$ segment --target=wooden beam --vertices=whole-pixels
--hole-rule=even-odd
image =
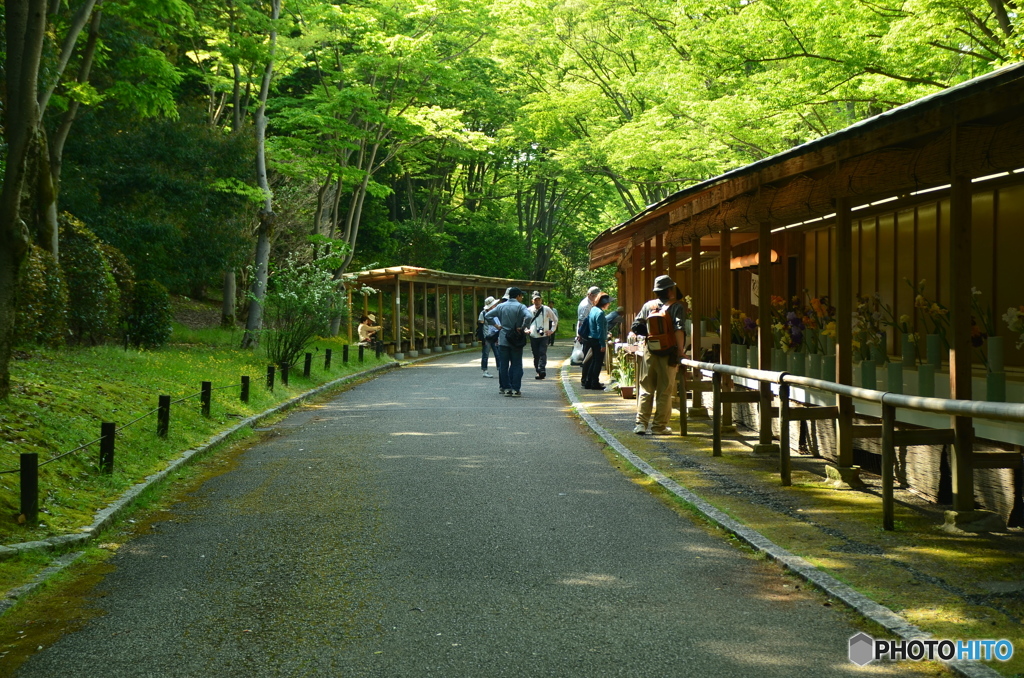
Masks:
[[[395,289],[393,299],[393,306],[394,330],[396,346],[395,353],[402,353],[401,308],[401,280],[397,274],[395,277]]]
[[[950,398],[961,400],[972,400],[971,288],[973,284],[972,275],[972,198],[970,177],[958,176],[952,180],[950,203],[950,216],[948,249],[950,277],[949,284],[950,314]],[[970,511],[974,509],[973,455],[973,426],[971,417],[952,417],[952,426],[956,433],[955,453],[952,467],[953,510],[958,511]]]
[[[771,360],[773,343],[773,336],[771,324],[771,313],[772,275],[770,259],[771,243],[771,223],[762,221],[759,230],[758,248],[760,257],[758,268],[758,316],[759,366],[761,370],[772,370]],[[770,413],[773,396],[770,383],[760,382],[759,429],[759,442],[755,450],[770,452],[772,443],[772,421]]]
[[[852,386],[852,325],[853,303],[852,262],[850,254],[852,250],[852,221],[849,198],[838,198],[836,202],[836,245],[833,252],[834,262],[833,269],[836,273],[836,295],[835,299],[837,332],[836,343],[836,373],[837,383]],[[839,413],[836,430],[838,465],[843,468],[853,466],[853,427],[854,405],[851,397],[836,396]]]

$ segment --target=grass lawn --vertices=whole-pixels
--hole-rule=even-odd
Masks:
[[[16,471],[0,474],[0,544],[23,542],[73,532],[92,522],[94,513],[114,500],[127,488],[164,467],[169,460],[240,421],[328,381],[392,361],[384,355],[379,362],[369,350],[360,364],[357,348],[353,345],[348,365],[342,364],[344,338],[318,339],[309,347],[313,360],[310,378],[303,378],[301,360],[289,376],[289,386],[282,385],[279,372],[273,393],[266,388],[267,358],[260,352],[240,349],[241,332],[221,329],[192,329],[176,324],[169,344],[159,349],[145,351],[108,346],[51,350],[34,348],[19,351],[11,365],[12,393],[9,402],[0,404],[0,472]],[[114,473],[100,474],[98,443],[40,467],[40,512],[38,521],[27,525],[20,517],[19,454],[37,452],[40,464],[100,437],[100,422],[113,422],[120,426],[137,421],[117,433]],[[172,405],[168,438],[156,436],[156,410],[159,394],[185,400]],[[203,381],[210,381],[214,387],[210,418],[202,417],[198,395]],[[249,403],[240,402],[240,376],[251,377]],[[331,370],[324,370],[324,355],[329,347],[333,352]]]

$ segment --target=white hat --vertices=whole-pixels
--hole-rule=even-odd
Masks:
[[[512,287],[508,287],[510,288],[507,288],[503,296],[503,300],[507,300],[512,298],[511,293],[514,288]]]
[[[489,296],[485,299],[484,304],[484,306],[487,307],[493,304],[496,300],[493,296]]]
[[[597,294],[601,291],[600,287],[596,286],[591,286],[587,292],[588,296],[589,296]]]
[[[531,299],[540,299],[541,295],[539,291],[533,291],[532,294]]]
[[[366,316],[373,322],[376,323],[377,321],[376,315],[372,313],[371,313]]]

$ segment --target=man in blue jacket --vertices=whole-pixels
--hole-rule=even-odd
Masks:
[[[522,359],[532,315],[522,301],[523,293],[519,288],[513,287],[507,291],[508,300],[483,315],[489,321],[495,318],[499,321],[501,327],[498,342],[499,393],[511,397],[520,397],[523,371]],[[524,331],[517,333],[517,328]],[[517,344],[517,338],[522,342]]]

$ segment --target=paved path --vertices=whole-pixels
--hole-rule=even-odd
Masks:
[[[96,602],[106,612],[30,659],[18,674],[22,676],[544,676],[760,676],[907,675],[907,666],[858,669],[846,661],[847,639],[856,632],[839,613],[770,568],[708,534],[626,479],[601,453],[599,444],[570,414],[557,380],[534,381],[528,369],[521,399],[498,397],[496,379],[482,379],[473,355],[460,354],[398,370],[344,393],[328,404],[296,413],[277,427],[281,433],[241,455],[235,469],[208,482],[165,523],[121,548]]]

